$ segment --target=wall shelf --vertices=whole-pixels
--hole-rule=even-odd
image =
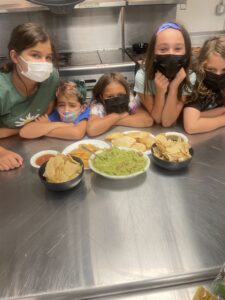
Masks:
[[[173,4],[185,4],[187,0],[126,0],[87,0],[83,2],[76,5],[75,9],[94,8],[115,7],[119,7],[141,5],[150,5]],[[10,5],[7,0],[0,0],[0,13],[8,13],[23,12],[46,11],[50,10],[47,7],[31,3],[25,0],[14,0],[10,1]]]

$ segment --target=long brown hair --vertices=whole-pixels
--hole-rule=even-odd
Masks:
[[[19,54],[23,51],[29,48],[34,47],[37,43],[41,42],[42,43],[49,41],[50,41],[52,49],[53,55],[53,60],[57,59],[56,58],[56,53],[55,48],[53,42],[50,37],[46,30],[40,25],[39,24],[27,22],[23,24],[19,25],[13,29],[8,46],[8,61],[1,66],[0,69],[1,72],[7,73],[13,70],[15,64],[11,61],[10,56],[10,50],[14,50]]]
[[[158,31],[161,26],[159,26],[152,36],[147,50],[145,58],[144,63],[142,66],[144,70],[145,74],[144,90],[144,94],[146,95],[148,90],[148,81],[150,80],[154,80],[155,72],[154,62],[155,60],[155,48],[157,36]],[[191,86],[191,84],[189,80],[189,72],[191,61],[191,42],[190,37],[186,29],[180,24],[176,22],[169,22],[178,26],[179,28],[180,29],[176,29],[180,31],[184,39],[186,63],[185,64],[184,69],[187,75],[183,82],[180,85],[178,91],[178,98],[181,98],[183,86],[188,92],[190,90]]]
[[[125,90],[127,95],[129,96],[130,92],[129,86],[126,80],[122,74],[118,73],[107,73],[103,75],[102,75],[96,84],[93,89],[93,99],[95,102],[102,103],[102,95],[104,91],[104,90],[110,83],[115,82],[119,83],[120,84],[124,87]]]
[[[192,100],[196,100],[201,96],[205,96],[213,94],[214,92],[210,90],[205,86],[203,82],[205,78],[205,68],[206,62],[210,54],[216,54],[220,56],[225,60],[225,37],[219,36],[215,36],[205,41],[199,53],[196,63],[195,67],[196,77],[197,75],[196,83],[194,87],[193,91],[189,98]],[[225,97],[225,87],[222,92],[223,97]]]

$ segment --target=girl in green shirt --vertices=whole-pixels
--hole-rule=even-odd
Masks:
[[[18,134],[21,127],[43,114],[48,113],[52,110],[55,93],[59,78],[58,73],[53,66],[53,61],[55,57],[55,51],[54,46],[48,34],[42,26],[34,23],[25,23],[16,27],[12,32],[8,47],[9,62],[4,65],[0,68],[0,138],[2,138]],[[3,154],[0,150],[0,170],[4,169],[17,167],[16,164],[4,162],[4,167],[2,167],[1,162],[5,149],[3,149]],[[20,160],[20,165],[23,163]]]

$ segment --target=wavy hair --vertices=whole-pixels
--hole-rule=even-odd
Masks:
[[[209,57],[210,54],[214,54],[218,55],[224,59],[225,61],[225,37],[219,36],[215,36],[205,41],[199,53],[195,66],[195,70],[197,78],[196,81],[192,94],[188,97],[192,100],[196,100],[201,96],[209,96],[213,94],[215,93],[207,88],[204,84],[205,74],[205,66]],[[223,97],[225,97],[225,86],[222,92]]]

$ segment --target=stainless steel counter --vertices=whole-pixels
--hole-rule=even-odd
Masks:
[[[43,299],[88,299],[102,295],[116,294],[162,287],[174,287],[178,284],[193,283],[212,279],[225,259],[225,196],[225,128],[210,133],[188,137],[194,149],[193,161],[188,169],[178,172],[164,171],[151,164],[149,171],[145,174],[132,179],[118,181],[106,179],[87,171],[81,184],[71,191],[60,193],[49,192],[40,182],[36,170],[29,165],[29,158],[38,151],[46,149],[62,150],[72,142],[46,138],[34,140],[21,140],[17,137],[0,140],[0,144],[21,154],[25,159],[24,167],[13,171],[0,173],[0,299],[27,297],[34,300],[38,294]],[[168,297],[160,291],[165,297],[138,295],[137,299],[184,299],[190,300],[193,289],[189,292],[185,289],[185,298],[169,292]],[[153,134],[165,131],[158,126],[151,129]],[[114,131],[127,130],[119,127]],[[171,129],[182,131],[176,127]]]

